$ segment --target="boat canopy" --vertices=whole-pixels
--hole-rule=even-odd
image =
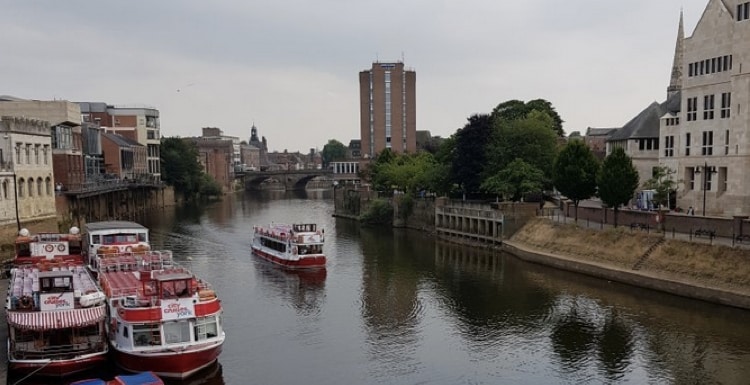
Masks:
[[[8,321],[11,326],[18,328],[32,330],[45,330],[87,326],[92,325],[97,323],[105,318],[105,306],[98,306],[93,308],[64,310],[58,311],[28,312],[8,312]]]

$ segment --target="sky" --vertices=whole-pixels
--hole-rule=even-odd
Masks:
[[[370,69],[373,62],[401,61],[416,72],[417,130],[428,130],[435,136],[448,137],[464,126],[471,115],[489,112],[502,101],[544,99],[550,101],[564,121],[564,131],[585,133],[587,127],[620,127],[651,103],[664,101],[669,82],[681,9],[684,13],[685,35],[689,37],[709,0],[639,0],[617,1],[589,0],[236,0],[179,0],[97,2],[73,0],[0,1],[0,93],[26,99],[104,102],[115,105],[143,105],[159,109],[162,136],[200,136],[202,127],[220,127],[225,134],[247,140],[253,123],[267,139],[270,151],[321,149],[331,138],[346,144],[359,137],[359,72]]]

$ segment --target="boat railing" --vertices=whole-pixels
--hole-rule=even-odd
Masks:
[[[70,344],[51,346],[47,345],[43,340],[38,340],[19,342],[10,341],[10,349],[13,359],[60,359],[71,358],[74,356],[107,351],[106,343],[103,337],[99,336],[92,336],[90,337],[80,337],[72,339]]]
[[[96,255],[98,269],[103,272],[116,271],[143,271],[160,270],[174,266],[172,251],[166,250],[160,251],[153,250],[138,253],[126,252],[128,253],[98,254]]]

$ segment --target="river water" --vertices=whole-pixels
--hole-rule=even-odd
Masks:
[[[242,193],[203,207],[166,209],[141,220],[151,228],[154,247],[172,249],[177,258],[213,284],[223,302],[227,339],[218,365],[184,383],[192,384],[584,384],[750,384],[750,312],[676,297],[525,263],[505,254],[442,243],[424,233],[404,230],[365,228],[350,220],[334,218],[330,191],[301,193]],[[275,222],[314,222],[325,229],[328,269],[313,273],[289,272],[262,261],[250,253],[252,225]]]

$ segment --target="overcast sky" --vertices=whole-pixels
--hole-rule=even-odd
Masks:
[[[445,137],[452,135],[474,113],[489,113],[497,104],[511,99],[530,100],[540,98],[550,101],[562,117],[566,133],[593,127],[620,127],[653,101],[664,101],[669,80],[680,11],[684,10],[685,34],[689,37],[709,0],[520,0],[288,0],[70,1],[0,1],[0,94],[39,100],[99,101],[117,105],[141,104],[160,110],[162,136],[199,136],[203,126],[221,127],[225,134],[248,139],[253,121],[272,150],[307,151],[335,139],[346,144],[359,137],[358,72],[370,68],[373,61],[402,61],[417,72],[417,128]]]

